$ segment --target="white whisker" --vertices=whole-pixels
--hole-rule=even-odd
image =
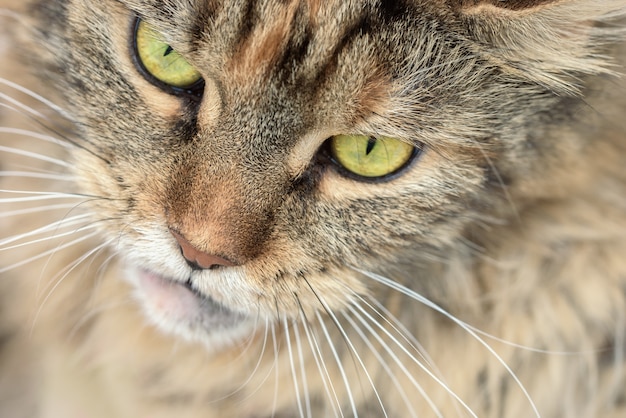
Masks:
[[[297,328],[298,322],[294,320],[294,333],[296,344],[297,349],[300,361],[300,372],[302,380],[302,391],[304,395],[304,399],[306,411],[306,416],[312,418],[311,403],[307,381],[307,376],[305,367],[301,341],[298,326]]]
[[[115,259],[117,255],[113,251],[101,264],[98,269],[96,273],[96,278],[94,281],[94,289],[92,293],[93,294],[95,294],[97,290],[100,286],[102,282],[102,278],[106,272],[106,270],[111,261]]]
[[[65,204],[59,204],[42,206],[30,207],[32,208],[19,209],[11,211],[5,211],[0,213],[0,218],[5,218],[41,212],[48,212],[61,209],[67,209],[76,207],[78,205],[75,203],[69,203]]]
[[[601,349],[593,350],[564,351],[539,349],[534,347],[516,343],[496,336],[488,333],[477,328],[469,324],[465,323],[465,325],[475,333],[508,346],[516,348],[530,352],[541,354],[555,355],[570,356],[578,356],[582,354],[596,354],[602,351]]]
[[[299,413],[300,417],[304,417],[304,413],[298,381],[296,369],[294,359],[294,355],[289,334],[289,325],[288,320],[285,316],[283,319],[283,327],[284,325],[286,339],[289,358],[291,369],[292,378],[294,386]]]
[[[474,331],[466,323],[452,315],[438,305],[424,297],[418,293],[402,285],[380,275],[354,268],[357,271],[377,282],[402,293],[409,297],[438,312],[458,325],[490,352],[495,359],[500,363],[511,377],[522,392],[529,403],[536,417],[540,417],[539,412],[529,393],[518,377],[497,352],[488,344]]]
[[[40,269],[41,273],[41,276],[36,289],[36,293],[39,294],[40,290],[40,286],[44,271],[45,272],[52,257],[50,257],[46,262],[44,266]],[[66,248],[66,243],[63,245],[57,245],[56,248],[50,250],[53,255],[55,251]],[[58,272],[52,279],[53,281],[67,270],[68,266]],[[103,248],[107,245],[114,241],[114,239],[111,239],[104,244],[102,244],[97,248]],[[97,235],[97,231],[89,235],[90,236]],[[70,232],[77,232],[78,227],[77,229]],[[101,220],[98,222],[102,222],[105,220]],[[72,267],[72,264],[68,265]],[[100,273],[100,268],[99,271]]]
[[[411,412],[411,416],[415,417],[417,416],[407,395],[387,363],[373,345],[369,339],[358,325],[344,312],[342,316],[346,319],[361,338],[375,357],[393,383],[408,408]]]
[[[33,131],[23,129],[6,127],[0,127],[0,133],[12,134],[16,135],[25,136],[35,139],[38,139],[46,142],[51,143],[62,146],[66,148],[72,148],[70,144],[66,142],[54,137],[50,135],[43,134]]]
[[[322,330],[325,336],[330,348],[337,365],[346,389],[348,398],[352,412],[354,418],[358,417],[358,414],[354,398],[350,388],[350,384],[340,358],[334,346],[333,340],[330,335],[322,317],[319,312],[316,312],[316,316]]]
[[[471,410],[468,405],[442,381],[417,358],[409,351],[387,330],[381,325],[362,307],[358,304],[354,304],[361,312],[364,315],[380,330],[392,340],[398,348],[404,352],[419,368],[427,374],[463,406],[472,416],[476,417],[475,413]],[[350,312],[361,320],[360,321],[376,339],[399,367],[423,397],[438,417],[443,417],[436,405],[416,380],[389,346],[384,342],[380,336],[364,319],[361,315],[354,311],[354,308],[349,307]]]
[[[370,303],[358,294],[354,295],[369,308],[382,320],[390,326],[409,346],[420,358],[424,360],[425,366],[428,366],[441,381],[443,385],[447,387],[444,376],[433,360],[429,355],[427,351],[423,346],[398,318],[397,318],[383,305],[377,300],[370,296],[369,298],[372,303]],[[455,402],[455,407],[459,407]],[[460,416],[460,408],[458,411]]]
[[[82,145],[81,145],[74,140],[66,136],[61,135],[51,127],[37,119],[33,118],[36,123],[47,130],[59,135],[62,139],[55,138],[32,131],[22,130],[11,128],[4,128],[8,131],[14,131],[13,133],[24,135],[54,143],[71,150],[73,147],[77,147],[90,153],[94,156],[108,163],[108,161],[94,151],[89,149]],[[3,103],[0,103],[0,107],[4,107],[16,112],[21,113],[19,110],[7,105]]]
[[[279,352],[278,340],[276,335],[275,322],[271,322],[271,332],[272,340],[274,355],[274,365],[273,363],[275,373],[274,380],[274,393],[272,405],[272,411],[276,411],[277,406],[278,402],[279,378],[279,360],[278,356]],[[271,416],[274,417],[274,412]]]
[[[264,339],[259,357],[257,362],[252,372],[247,380],[241,385],[239,390],[246,386],[252,379],[253,377],[260,368],[263,358],[267,350],[267,344],[269,337],[268,337],[270,329],[270,323],[269,319],[265,319],[265,326]],[[257,387],[246,396],[243,400],[247,399],[251,397],[261,389],[269,378],[271,372],[271,368],[263,378]],[[237,391],[233,392],[234,395]]]
[[[49,100],[31,90],[24,87],[18,84],[4,78],[0,77],[0,83],[23,93],[47,106],[51,109],[55,111],[67,119],[71,121],[73,120],[72,116],[66,111],[62,108]]]
[[[38,254],[39,255],[34,256],[13,264],[0,269],[0,273],[4,273],[32,262],[51,255],[58,251],[75,245],[81,242],[89,239],[99,234],[98,232],[93,232],[75,240],[54,248]]]
[[[378,402],[385,417],[388,416],[381,398],[370,374],[360,356],[349,337],[341,325],[336,316],[327,304],[313,288],[311,284],[307,280],[307,284],[322,306],[332,320],[338,330],[359,364],[370,384],[378,401]]]
[[[0,248],[8,244],[27,238],[31,237],[57,229],[61,228],[65,228],[79,224],[83,222],[87,219],[91,218],[91,214],[82,214],[67,218],[64,218],[28,232],[14,235],[10,237],[0,240]]]
[[[65,199],[69,198],[76,199],[84,199],[89,196],[71,193],[49,192],[21,191],[14,190],[10,190],[2,189],[0,193],[19,194],[23,194],[32,195],[27,197],[11,198],[0,198],[0,203],[12,203],[29,202],[45,200],[56,199]]]
[[[67,267],[60,271],[51,279],[51,283],[56,282],[48,292],[43,300],[39,305],[39,307],[33,319],[31,330],[31,334],[34,329],[36,323],[45,305],[54,292],[72,271],[85,260],[108,246],[112,240],[103,243],[88,251],[68,265]],[[67,244],[74,245],[82,240],[84,238],[93,236],[97,234],[90,234],[85,237],[75,240]],[[56,251],[63,247],[58,247],[53,250]]]
[[[41,118],[45,118],[45,116],[39,112],[32,108],[24,104],[8,95],[1,92],[0,93],[0,99],[3,99],[12,104],[18,108],[23,110],[33,115]],[[13,107],[7,105],[8,108],[18,111],[17,109],[11,108]]]
[[[71,165],[64,161],[44,155],[16,148],[4,146],[0,146],[0,152],[23,156],[46,162],[52,163],[67,168],[71,168]]]
[[[370,296],[371,304],[360,295],[353,293],[355,297],[359,299],[364,304],[370,308],[381,319],[391,327],[403,340],[407,342],[410,347],[420,356],[428,366],[434,369],[436,368],[434,363],[427,353],[424,347],[420,344],[409,330],[388,310],[378,301],[374,298]]]
[[[23,247],[32,245],[48,241],[59,239],[59,238],[71,235],[91,229],[97,228],[97,226],[93,224],[89,224],[77,228],[73,230],[61,233],[56,233],[50,236],[29,241],[9,246],[0,247],[0,252]]]
[[[68,335],[68,339],[72,339],[80,329],[83,326],[87,323],[93,318],[104,312],[126,305],[133,305],[135,302],[135,298],[128,297],[124,299],[117,299],[111,302],[99,306],[91,309],[84,314],[80,318],[74,325],[70,331]]]
[[[339,416],[344,417],[338,397],[333,384],[317,340],[311,329],[307,318],[301,308],[301,316],[304,329],[317,367],[323,382],[327,396],[330,402],[330,406],[332,407],[335,417]]]
[[[266,350],[268,337],[268,322],[266,319],[264,338],[259,356],[255,366],[245,381],[229,393],[219,398],[213,399],[208,403],[215,403],[231,397],[244,389],[252,380],[259,369]],[[250,337],[247,342],[245,349],[236,358],[241,358],[250,348],[254,339],[256,332],[252,332]],[[262,382],[255,390],[251,392],[245,397],[241,399],[242,401],[252,396],[262,386]],[[267,375],[263,380],[263,382],[267,379]],[[255,324],[255,330],[258,328]],[[237,359],[234,360],[236,363]]]
[[[0,177],[18,178],[32,178],[59,181],[74,181],[76,180],[73,175],[65,174],[53,174],[32,172],[22,171],[0,171]]]
[[[339,321],[335,314],[331,311],[329,307],[324,304],[324,307],[326,311],[330,316],[337,327],[343,338],[346,343],[356,359],[364,373],[370,385],[371,386],[383,413],[384,417],[388,417],[387,413],[381,398],[374,382],[362,359],[348,335],[342,326],[341,326]]]

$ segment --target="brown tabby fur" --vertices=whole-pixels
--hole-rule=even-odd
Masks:
[[[335,416],[626,417],[626,92],[623,77],[625,0],[348,0],[45,0],[0,0],[0,171],[0,417],[312,417]],[[414,142],[424,151],[410,167],[387,181],[363,182],[343,174],[322,149],[327,138],[341,133],[383,135]],[[204,75],[203,97],[173,95],[149,82],[135,67],[130,46],[132,20],[137,13]],[[196,289],[229,309],[223,312],[166,311],[173,299],[152,300],[132,280],[136,268],[147,269],[170,279],[173,293],[189,278]],[[226,258],[237,266],[201,271],[189,268],[168,228],[182,234],[199,250]],[[8,79],[61,105],[59,110],[6,83]],[[52,200],[12,201],[14,197],[45,196],[36,193],[70,193]],[[432,304],[398,292],[393,283],[420,294]],[[41,233],[10,238],[58,222]],[[55,143],[36,138],[37,133],[56,137]],[[39,159],[29,152],[67,162]]]

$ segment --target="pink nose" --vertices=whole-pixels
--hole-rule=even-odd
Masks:
[[[224,258],[203,252],[194,247],[184,236],[170,228],[170,232],[174,237],[180,246],[183,256],[190,266],[195,269],[213,269],[219,267],[231,267],[236,265],[236,264]]]

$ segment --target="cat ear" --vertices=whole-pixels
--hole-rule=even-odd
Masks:
[[[602,48],[618,39],[624,39],[623,25],[605,23],[626,17],[626,0],[445,0],[460,19],[469,36],[477,41],[482,52],[488,55],[493,61],[498,62],[507,70],[533,82],[541,84],[560,94],[578,94],[577,82],[582,74],[611,73],[611,64],[603,55]]]
[[[513,13],[517,12],[537,10],[542,7],[548,6],[563,2],[563,0],[450,0],[452,4],[467,13]]]
[[[595,15],[594,11],[600,14],[604,14],[611,11],[624,8],[625,4],[623,0],[444,0],[451,6],[468,14],[496,14],[512,16],[516,14],[526,14],[556,7],[562,6],[570,10],[574,11],[578,10],[579,14],[583,16],[583,12],[589,12]]]

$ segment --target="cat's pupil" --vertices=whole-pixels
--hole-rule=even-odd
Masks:
[[[368,140],[366,147],[366,155],[369,155],[374,148],[376,144],[377,140],[373,137],[369,137]]]

